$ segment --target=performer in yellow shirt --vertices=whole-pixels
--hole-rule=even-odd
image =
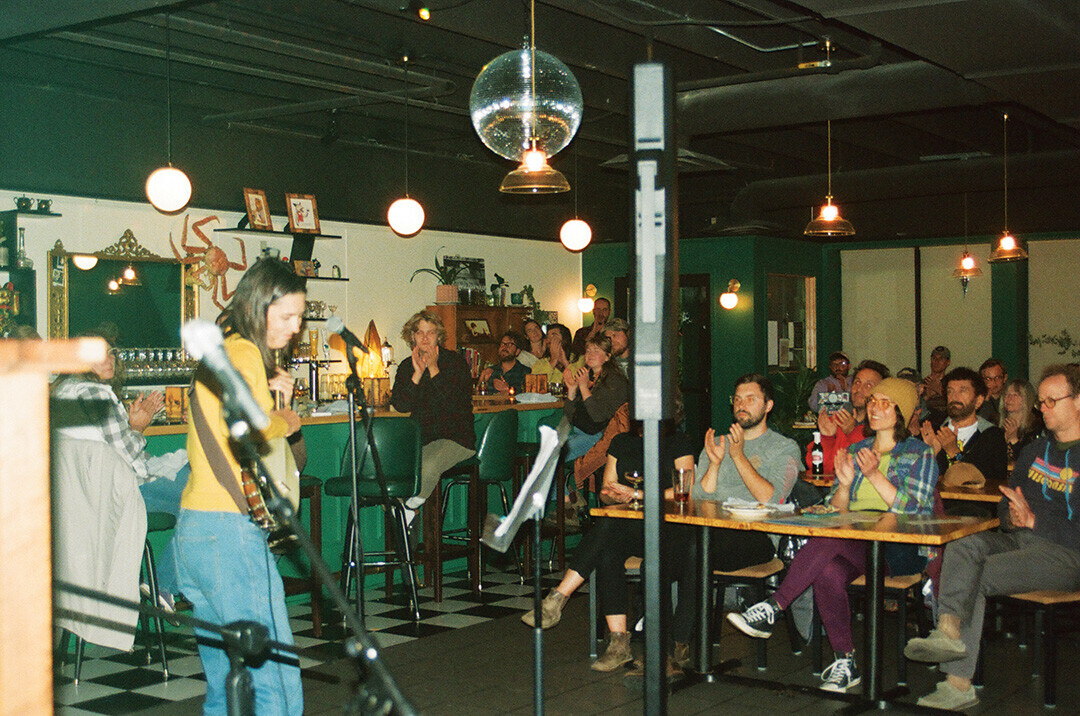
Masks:
[[[241,484],[240,468],[230,449],[218,384],[202,369],[196,373],[186,441],[192,472],[182,496],[176,531],[177,559],[180,591],[193,604],[195,617],[221,625],[245,619],[266,625],[271,639],[285,643],[293,642],[286,609],[282,581],[263,532],[239,507],[222,482]],[[301,427],[298,415],[290,409],[275,410],[271,390],[290,398],[294,381],[272,361],[273,351],[286,349],[301,325],[306,296],[304,280],[282,261],[267,259],[257,262],[240,280],[232,300],[217,320],[225,332],[225,350],[271,422],[261,435],[267,440],[293,434]],[[303,703],[299,666],[290,655],[274,654],[259,667],[251,669],[255,690],[256,714],[302,715]],[[226,714],[225,680],[230,668],[229,660],[217,636],[197,631],[199,652],[207,682],[204,714]],[[198,432],[213,439],[206,450]],[[197,412],[202,416],[201,428],[196,428]]]

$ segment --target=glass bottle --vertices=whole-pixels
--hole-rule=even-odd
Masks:
[[[28,269],[33,268],[33,261],[27,256],[25,248],[25,228],[20,226],[18,230],[17,251],[17,267]]]

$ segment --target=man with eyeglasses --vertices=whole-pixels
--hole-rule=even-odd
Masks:
[[[526,375],[531,371],[516,359],[524,346],[524,338],[513,331],[508,331],[503,334],[498,348],[499,362],[484,369],[479,377],[481,383],[489,393],[496,392],[507,394],[512,388],[516,394],[523,390]]]
[[[1014,594],[1038,590],[1075,590],[1080,588],[1080,490],[1075,489],[1080,456],[1080,367],[1054,364],[1045,369],[1038,388],[1039,405],[1049,435],[1032,442],[1021,451],[1007,487],[1000,488],[1004,496],[998,509],[1002,530],[968,536],[946,546],[940,582],[938,627],[926,638],[910,640],[904,654],[912,660],[939,663],[946,677],[933,693],[919,700],[918,705],[946,709],[962,709],[979,703],[971,682],[975,670],[987,596]]]
[[[987,397],[977,413],[995,425],[999,423],[1003,407],[1002,403],[1005,385],[1008,380],[1008,374],[1003,362],[996,358],[990,357],[980,365],[979,372],[987,387]]]
[[[942,382],[947,402],[946,407],[947,420],[935,432],[930,421],[923,421],[921,428],[922,438],[935,452],[940,473],[943,477],[950,467],[958,463],[966,463],[978,469],[987,481],[1004,481],[1007,475],[1007,449],[1003,430],[976,413],[986,400],[987,387],[980,374],[969,368],[959,367],[946,374]]]

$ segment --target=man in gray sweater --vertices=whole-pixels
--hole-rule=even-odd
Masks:
[[[1040,590],[1075,590],[1080,588],[1080,491],[1073,489],[1080,466],[1080,368],[1056,364],[1045,369],[1037,391],[1039,404],[1049,436],[1034,441],[1022,450],[998,508],[1002,531],[975,534],[946,546],[939,593],[939,616],[937,626],[928,637],[909,640],[904,654],[912,660],[939,663],[946,676],[934,692],[920,699],[918,705],[944,709],[962,709],[979,703],[972,685],[984,616],[986,597]]]

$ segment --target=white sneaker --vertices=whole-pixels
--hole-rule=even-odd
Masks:
[[[965,691],[960,690],[947,681],[941,681],[937,686],[935,691],[919,699],[916,705],[933,708],[948,710],[960,710],[977,705],[979,701],[975,688],[971,687]]]

